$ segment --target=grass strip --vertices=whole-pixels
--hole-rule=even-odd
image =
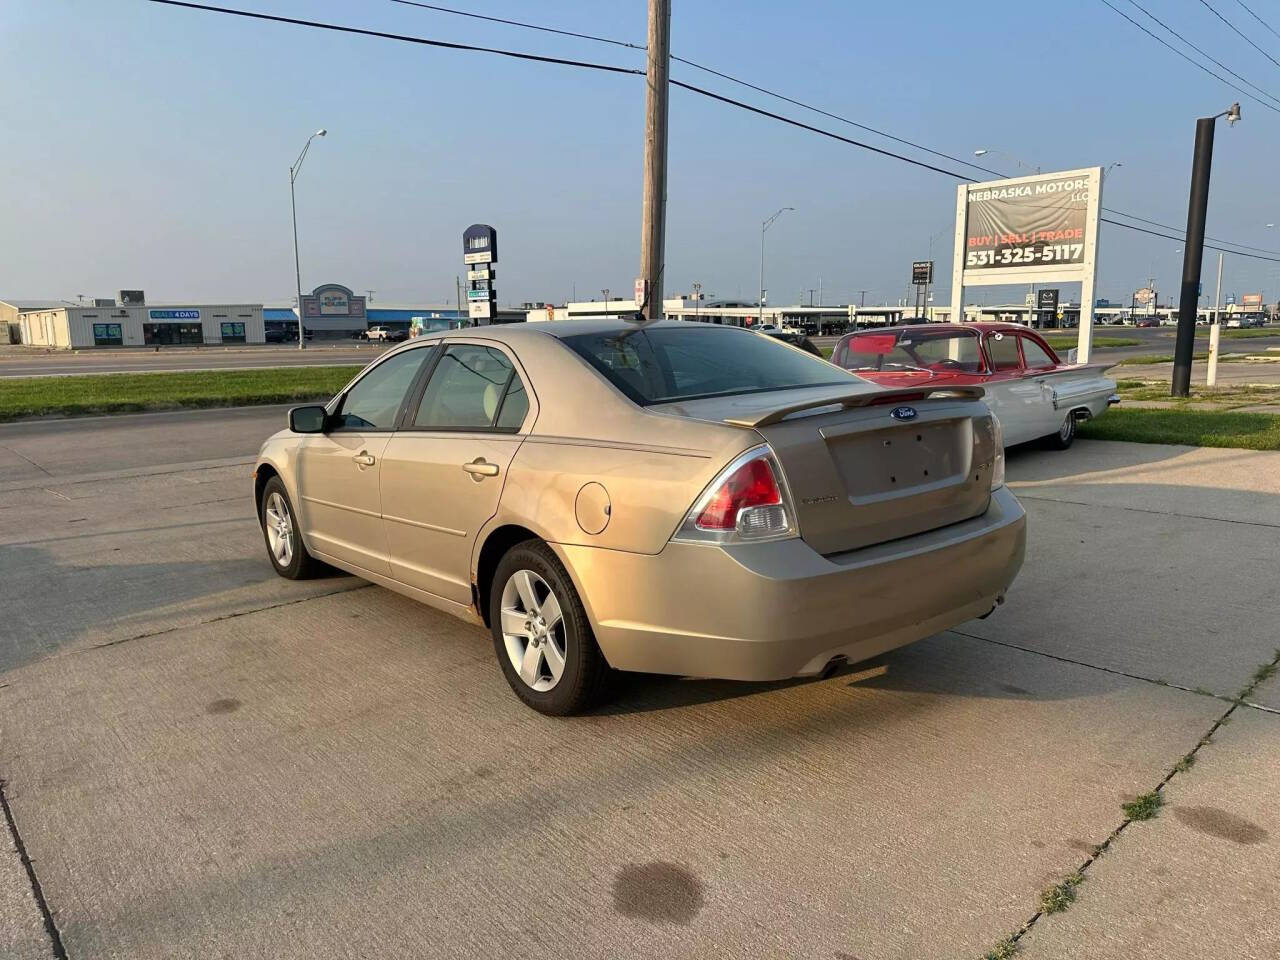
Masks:
[[[159,410],[220,407],[327,400],[345,385],[361,367],[347,365],[238,370],[113,374],[53,377],[0,378],[0,421],[46,416],[79,416]]]
[[[1260,450],[1280,450],[1280,415],[1185,409],[1125,409],[1113,408],[1097,419],[1087,421],[1079,426],[1079,437],[1091,439]]]

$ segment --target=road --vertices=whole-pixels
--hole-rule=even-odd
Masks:
[[[1070,452],[1012,451],[1008,476],[1031,516],[1027,567],[996,614],[820,681],[758,685],[652,677],[629,677],[614,704],[588,717],[552,720],[525,709],[505,686],[486,633],[345,575],[291,584],[273,576],[248,497],[251,456],[283,408],[0,425],[0,771],[10,844],[0,846],[0,956],[20,960],[54,957],[51,928],[70,958],[679,957],[973,958],[1029,922],[1020,955],[1031,960],[1280,956],[1275,865],[1280,832],[1280,679],[1250,680],[1274,656],[1277,585],[1265,575],[1280,542],[1280,454],[1080,442]],[[1039,915],[1040,891],[1080,868],[1087,879],[1065,915]],[[1167,805],[1152,822],[1126,822],[1120,804],[1163,783]],[[48,910],[47,926],[17,846],[21,845]]]
[[[378,343],[343,342],[335,346],[322,345],[300,350],[295,347],[269,346],[215,346],[200,348],[163,348],[159,350],[111,349],[37,352],[27,348],[9,347],[0,352],[0,378],[112,373],[199,371],[223,369],[250,369],[295,366],[323,366],[367,363],[388,347]]]
[[[160,350],[97,350],[36,352],[26,347],[0,347],[0,378],[123,372],[164,372],[366,363],[388,347],[379,344],[344,341],[334,344],[311,345],[305,352],[289,346],[241,346],[190,348],[164,348]],[[1122,348],[1098,348],[1097,360],[1114,360],[1143,355],[1172,355],[1175,333],[1173,328],[1108,327],[1095,328],[1095,336],[1141,340],[1141,345]],[[1221,339],[1222,354],[1266,353],[1268,347],[1280,347],[1280,327],[1273,336],[1255,339]],[[1207,329],[1197,328],[1196,351],[1207,351]],[[833,346],[838,337],[813,338],[819,346]],[[1041,331],[1051,336],[1073,335],[1075,331]]]

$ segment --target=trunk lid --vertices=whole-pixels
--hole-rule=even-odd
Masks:
[[[781,464],[795,505],[801,537],[820,554],[834,554],[904,537],[969,519],[987,510],[995,448],[990,412],[980,401],[982,388],[941,386],[888,390],[866,383],[866,389],[842,387],[760,393],[666,405],[670,413],[723,422],[757,431],[771,446]]]

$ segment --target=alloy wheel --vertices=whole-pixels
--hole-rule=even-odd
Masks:
[[[293,526],[287,502],[279,492],[271,492],[264,509],[263,521],[272,558],[279,567],[284,568],[288,567],[294,555]]]
[[[546,580],[531,569],[519,569],[511,576],[504,587],[500,606],[501,630],[507,654],[514,670],[526,686],[538,692],[548,692],[557,685],[564,673],[566,656],[566,633],[560,602]]]

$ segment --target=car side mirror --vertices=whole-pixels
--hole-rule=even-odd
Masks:
[[[309,434],[323,433],[326,425],[327,417],[326,408],[322,405],[307,405],[292,408],[289,412],[289,424],[290,430],[296,433]]]

